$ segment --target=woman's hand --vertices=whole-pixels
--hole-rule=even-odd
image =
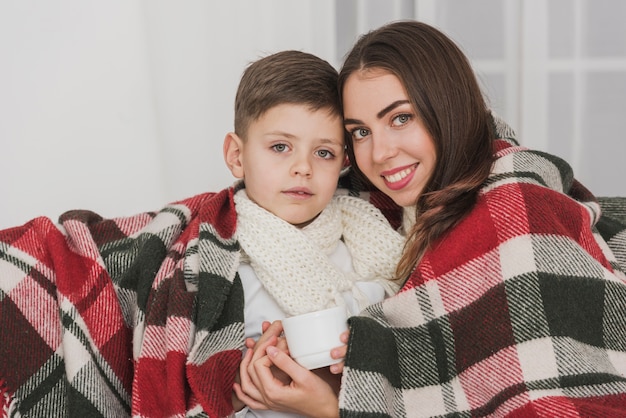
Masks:
[[[288,349],[282,333],[282,322],[276,321],[271,324],[267,322],[262,325],[263,334],[257,342],[250,338],[246,342],[247,350],[240,367],[240,379],[233,388],[238,398],[251,408],[260,410],[269,409],[319,417],[338,417],[338,403],[337,394],[339,390],[340,376],[344,367],[343,361],[326,368],[310,371],[297,364],[288,354]],[[347,330],[340,337],[343,346],[332,348],[331,357],[335,359],[345,358],[349,334]]]
[[[260,395],[260,399],[256,400],[258,404],[275,411],[289,412],[307,416],[320,417],[339,417],[338,398],[332,386],[315,373],[304,368],[295,362],[289,355],[272,345],[265,346],[266,355],[250,363],[250,377],[257,391],[254,395]],[[272,372],[274,366],[286,373],[292,381],[287,384],[276,378]]]
[[[344,359],[346,355],[347,351],[347,346],[349,335],[349,331],[346,331],[341,334],[340,339],[344,345],[331,349],[331,357],[334,359]],[[333,374],[342,374],[343,372],[345,362],[342,360],[340,363],[334,364],[330,366],[330,372]]]

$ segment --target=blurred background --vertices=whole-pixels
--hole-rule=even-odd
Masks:
[[[470,57],[491,107],[515,129],[522,145],[556,154],[571,163],[578,178],[598,196],[626,195],[626,2],[622,0],[192,0],[177,2],[162,0],[110,0],[105,2],[77,0],[0,0],[0,220],[0,229],[20,224],[40,214],[55,219],[67,209],[91,209],[106,217],[121,216],[157,209],[169,202],[204,192],[222,189],[234,181],[222,161],[222,139],[233,127],[233,108],[237,83],[246,65],[264,55],[286,49],[304,50],[321,56],[337,68],[358,35],[392,20],[411,18],[431,23],[450,35]]]

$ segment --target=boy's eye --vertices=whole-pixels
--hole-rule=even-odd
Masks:
[[[318,150],[316,152],[319,157],[325,159],[330,159],[334,158],[335,155],[329,150]]]
[[[275,151],[280,153],[284,152],[288,150],[288,148],[286,144],[278,143],[280,144],[275,144],[270,147]]]
[[[368,130],[364,128],[357,128],[351,131],[351,133],[353,139],[358,140],[362,139],[368,135],[369,135],[369,130]]]
[[[392,120],[392,125],[396,126],[400,126],[406,124],[411,119],[411,115],[409,114],[401,114],[397,116]]]

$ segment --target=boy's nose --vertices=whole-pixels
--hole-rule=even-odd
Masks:
[[[297,175],[308,177],[312,176],[312,166],[308,158],[304,157],[297,157],[292,166],[292,174]]]

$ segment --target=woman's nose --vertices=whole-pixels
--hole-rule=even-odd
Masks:
[[[382,162],[394,156],[397,152],[395,145],[391,137],[383,132],[372,136],[372,157],[375,162]]]

